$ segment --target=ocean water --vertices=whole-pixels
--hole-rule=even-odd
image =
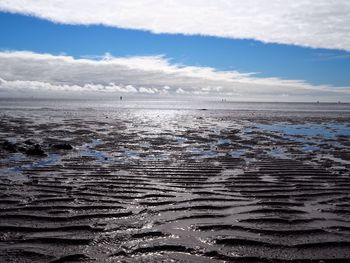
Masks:
[[[147,109],[198,110],[237,110],[242,111],[274,111],[278,112],[282,111],[295,112],[350,112],[350,103],[297,103],[275,102],[239,102],[227,101],[203,100],[198,100],[160,99],[146,99],[124,98],[123,100],[117,99],[16,99],[0,98],[0,109],[31,109],[36,110],[40,109],[61,110],[98,110],[111,111],[121,109]]]

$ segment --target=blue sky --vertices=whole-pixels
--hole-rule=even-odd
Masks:
[[[186,36],[178,34],[158,34],[137,30],[129,30],[103,26],[65,25],[54,23],[29,16],[0,12],[0,31],[5,37],[0,38],[0,49],[5,50],[28,50],[40,53],[65,54],[76,57],[89,56],[102,56],[107,52],[114,56],[129,56],[164,55],[169,58],[175,63],[198,66],[208,66],[223,70],[237,70],[243,72],[255,72],[262,77],[279,77],[289,79],[301,79],[316,84],[329,84],[339,86],[350,86],[350,53],[345,51],[326,49],[305,48],[292,45],[266,44],[252,40],[240,40],[203,36]]]
[[[23,94],[31,91],[26,86],[33,90],[88,91],[121,93],[126,92],[158,94],[195,94],[199,95],[224,94],[242,99],[287,100],[308,100],[318,98],[328,100],[350,99],[350,21],[349,16],[350,4],[340,0],[331,2],[324,0],[317,1],[305,0],[280,2],[276,0],[264,1],[248,0],[244,2],[236,0],[199,1],[193,0],[180,0],[173,2],[159,2],[151,0],[110,1],[78,0],[73,2],[20,0],[5,0],[0,3],[0,91],[4,94],[17,90]]]

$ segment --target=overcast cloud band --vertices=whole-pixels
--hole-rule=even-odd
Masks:
[[[93,24],[101,24],[114,27],[133,29],[147,30],[156,33],[168,33],[195,34],[240,39],[253,39],[269,43],[291,44],[316,48],[338,49],[350,51],[350,1],[342,0],[248,0],[180,0],[172,1],[166,0],[162,1],[156,0],[98,0],[72,0],[68,1],[54,0],[0,0],[0,10],[4,11],[31,15],[59,23],[88,25]]]
[[[299,80],[288,80],[277,78],[261,78],[255,77],[254,73],[242,73],[235,71],[219,71],[209,67],[197,67],[172,64],[164,56],[134,57],[127,57],[115,58],[108,54],[98,59],[88,59],[84,58],[78,59],[68,56],[59,56],[48,54],[40,54],[27,51],[16,51],[12,52],[0,52],[0,91],[2,96],[21,93],[27,96],[39,91],[44,94],[49,95],[54,92],[74,91],[92,93],[116,93],[167,95],[193,95],[222,96],[237,100],[294,100],[298,101],[303,100],[309,101],[319,99],[350,101],[350,92],[349,87],[335,87],[324,85],[315,85]]]

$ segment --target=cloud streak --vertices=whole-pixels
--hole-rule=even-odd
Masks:
[[[269,43],[277,43],[299,45],[308,47],[346,50],[350,51],[350,1],[338,0],[320,0],[316,1],[310,0],[214,0],[178,0],[174,1],[168,0],[163,1],[155,0],[98,0],[73,0],[69,1],[53,0],[0,0],[0,11],[10,12],[31,15],[58,23],[87,25],[96,24],[129,29],[147,30],[156,33],[172,33],[204,35],[240,39],[253,39]]]
[[[209,67],[198,67],[173,64],[163,56],[133,57],[127,57],[115,58],[108,54],[100,59],[90,59],[82,58],[78,59],[68,56],[35,53],[26,51],[16,51],[12,52],[0,52],[0,96],[55,96],[55,94],[64,94],[68,96],[80,94],[115,95],[127,94],[132,95],[178,95],[222,97],[238,100],[265,100],[284,101],[345,100],[350,101],[350,92],[349,87],[333,87],[325,85],[313,85],[300,80],[288,80],[277,78],[258,78],[252,73],[242,73],[235,71],[219,71]]]

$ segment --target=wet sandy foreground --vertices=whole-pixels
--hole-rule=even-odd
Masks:
[[[44,110],[1,110],[0,127],[0,262],[225,262],[350,262],[350,253],[350,113],[308,113],[196,110],[122,110],[111,112],[88,110],[64,111]],[[43,151],[41,155],[31,151],[35,145]],[[58,147],[56,145],[69,145],[73,147]]]

